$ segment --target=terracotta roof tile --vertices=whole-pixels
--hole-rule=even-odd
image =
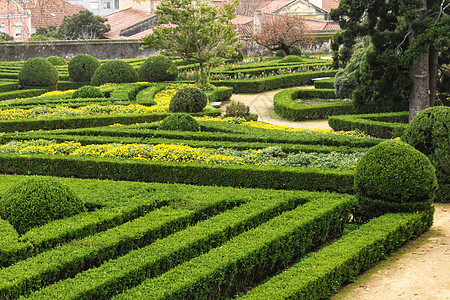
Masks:
[[[145,20],[151,17],[155,16],[155,14],[146,12],[130,8],[125,9],[103,16],[109,20],[105,23],[111,25],[111,30],[103,36],[109,39],[129,39],[135,36],[141,34],[139,33],[132,36],[127,36],[127,37],[119,35],[120,31],[137,23]]]
[[[70,16],[78,13],[85,9],[81,6],[72,4],[63,0],[34,0],[36,1],[31,1],[22,5],[23,9],[29,9],[31,12],[31,27],[35,28],[43,26],[57,26],[61,24],[64,16]]]
[[[338,8],[339,4],[339,0],[322,0],[322,9],[323,9],[328,12],[332,11],[330,10]]]

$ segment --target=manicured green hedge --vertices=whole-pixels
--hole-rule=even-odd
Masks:
[[[408,112],[396,112],[392,113],[366,114],[336,116],[330,117],[328,121],[330,127],[337,131],[345,131],[358,130],[375,137],[382,138],[392,138],[399,137],[402,135],[408,124]]]
[[[334,78],[328,78],[330,79],[325,79],[315,80],[314,83],[314,87],[317,89],[333,89],[334,91]]]
[[[229,70],[225,69],[216,69],[211,72],[213,74],[220,74],[231,75],[246,74],[254,76],[258,76],[264,74],[275,73],[281,69],[288,69],[292,71],[300,69],[304,72],[303,69],[308,69],[308,71],[313,71],[319,67],[326,66],[330,66],[331,62],[327,61],[319,64],[314,62],[311,63],[299,62],[288,63],[276,65],[270,65],[266,66],[241,68],[233,69]]]
[[[14,228],[8,221],[4,220],[0,216],[0,268],[2,268],[10,265],[28,257],[32,252],[32,246],[30,243],[20,242],[18,232]]]
[[[313,98],[324,99],[337,99],[334,89],[321,89],[313,88],[315,89],[304,88],[300,88],[297,90],[297,94],[295,99],[309,99]]]
[[[303,120],[311,120],[324,119],[330,116],[334,115],[347,114],[353,112],[353,107],[351,103],[344,103],[330,102],[330,104],[314,105],[303,105],[294,100],[300,98],[299,91],[303,94],[308,90],[302,89],[287,89],[274,95],[274,109],[277,114],[283,118],[296,121]]]
[[[38,96],[44,93],[48,92],[48,90],[44,89],[26,89],[22,90],[18,90],[0,93],[0,100],[7,100],[21,98],[25,98]]]
[[[261,166],[211,165],[196,163],[168,163],[119,159],[53,156],[36,155],[28,156],[7,155],[2,154],[0,158],[0,172],[8,174],[24,174],[45,175],[49,174],[62,177],[93,178],[104,179],[170,183],[181,183],[199,185],[228,186],[256,188],[289,189],[299,190],[336,191],[347,193],[352,193],[354,171],[291,167]]]
[[[255,288],[239,299],[271,300],[282,299],[327,299],[333,295],[342,284],[353,281],[356,276],[377,262],[406,241],[424,232],[433,224],[433,210],[431,209],[420,214],[388,214],[375,219],[346,235],[332,244],[311,255],[263,284]]]
[[[233,87],[233,93],[256,93],[289,87],[305,85],[311,83],[313,78],[319,77],[334,76],[337,70],[327,70],[325,71],[318,71],[304,72],[282,75],[275,76],[271,76],[253,80],[231,80],[211,81],[211,83],[217,86],[226,86]]]
[[[185,229],[140,249],[132,251],[122,257],[106,262],[99,267],[88,270],[78,274],[72,279],[66,279],[32,294],[30,299],[49,299],[60,298],[63,294],[65,299],[83,299],[88,298],[92,299],[109,298],[125,289],[133,287],[148,278],[157,276],[186,261],[224,243],[231,238],[236,236],[247,230],[254,228],[283,212],[320,196],[331,197],[342,197],[338,195],[329,195],[307,192],[296,192],[295,196],[281,195],[276,196],[272,191],[267,191],[266,195],[234,208]]]
[[[210,102],[221,102],[230,100],[231,97],[233,93],[233,88],[231,87],[216,87],[216,88],[210,91],[205,92],[208,98],[209,103]]]
[[[310,250],[322,244],[326,239],[340,234],[349,216],[349,212],[355,200],[346,196],[341,199],[320,199],[309,202],[291,211],[282,214],[254,229],[248,231],[232,239],[221,246],[176,267],[158,277],[144,281],[141,285],[126,291],[112,299],[219,299],[233,296],[237,292],[249,288],[265,278],[268,274],[272,274],[306,253]]]
[[[63,80],[59,80],[57,86],[59,88],[57,89],[62,91],[74,89],[75,90],[81,87],[86,85],[90,85],[90,82],[76,82]]]
[[[19,89],[19,85],[18,82],[1,82],[0,80],[0,93],[2,93],[17,90]]]

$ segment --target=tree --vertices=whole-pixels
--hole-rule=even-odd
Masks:
[[[0,42],[7,41],[13,41],[14,39],[14,38],[10,36],[6,33],[2,32],[0,32]]]
[[[356,89],[354,93],[355,102],[359,101],[374,104],[378,110],[398,110],[404,106],[400,103],[406,102],[410,112],[410,121],[419,112],[425,108],[435,104],[437,96],[438,53],[448,53],[450,44],[450,19],[448,15],[450,8],[449,0],[364,0],[358,1],[342,0],[338,9],[331,11],[331,18],[338,22],[343,31],[335,35],[335,42],[333,46],[335,66],[340,62],[345,64],[350,57],[352,48],[358,38],[364,36],[370,36],[374,48],[367,53],[366,60],[362,66]],[[344,45],[339,52],[339,45]]]
[[[168,55],[178,55],[185,59],[192,60],[200,64],[200,83],[205,84],[208,82],[208,73],[206,69],[218,64],[224,60],[217,55],[220,53],[231,55],[240,44],[235,32],[235,26],[230,22],[235,16],[235,7],[238,0],[233,0],[216,8],[206,0],[191,1],[189,0],[163,0],[154,12],[159,16],[158,25],[153,29],[153,33],[147,36],[143,40],[146,48],[164,49]]]
[[[314,40],[314,38],[299,16],[291,15],[265,15],[260,29],[256,28],[252,38],[258,44],[267,48],[272,51],[282,50],[289,55],[291,47],[295,45],[300,46],[306,46],[312,44]]]
[[[85,10],[71,16],[65,16],[61,24],[58,28],[57,35],[59,39],[67,40],[92,39],[102,39],[104,34],[110,30],[110,24],[104,24],[107,20],[107,19],[94,15],[91,11]]]

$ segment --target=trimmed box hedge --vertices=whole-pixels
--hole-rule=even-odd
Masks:
[[[19,234],[10,223],[0,217],[0,268],[2,268],[10,265],[28,257],[32,252],[32,245],[29,243],[19,241]]]
[[[0,81],[0,94],[6,92],[17,90],[19,89],[19,85],[18,82],[14,82],[10,81],[10,82],[5,81]]]
[[[334,76],[333,78],[325,79],[315,80],[314,83],[314,87],[317,89],[335,89],[334,84]]]
[[[7,100],[21,98],[26,98],[38,96],[47,92],[49,91],[45,89],[24,89],[22,90],[18,90],[5,92],[1,92],[0,95],[0,100]]]
[[[408,112],[396,112],[392,113],[364,114],[352,115],[334,116],[329,118],[328,122],[330,127],[338,131],[345,131],[358,130],[375,137],[387,139],[399,137],[402,135],[408,124]]]

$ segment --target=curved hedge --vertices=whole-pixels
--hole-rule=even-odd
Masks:
[[[304,89],[289,89],[277,93],[274,97],[274,109],[277,114],[283,118],[294,121],[305,120],[310,120],[325,119],[329,116],[352,113],[353,107],[351,103],[334,103],[310,106],[302,105],[294,100],[299,98],[299,94],[304,92],[308,95],[309,91]]]

